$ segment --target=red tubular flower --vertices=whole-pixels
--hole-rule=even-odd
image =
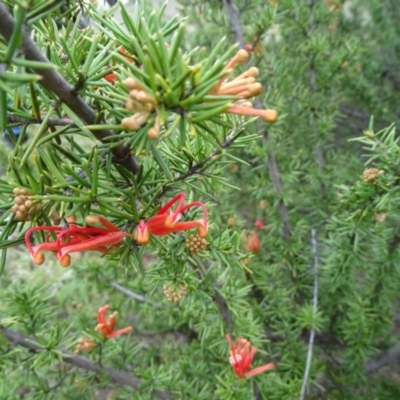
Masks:
[[[251,343],[247,340],[243,338],[236,339],[233,343],[229,334],[226,334],[226,338],[229,344],[230,348],[230,354],[229,361],[233,368],[234,372],[239,379],[248,378],[254,376],[271,369],[275,367],[274,363],[269,363],[259,367],[253,369],[249,371],[252,361],[257,350],[256,348],[251,346]]]
[[[198,233],[200,237],[206,237],[208,230],[208,215],[206,206],[202,202],[196,201],[186,205],[184,205],[185,195],[184,193],[179,193],[159,210],[155,216],[149,218],[147,221],[141,220],[137,228],[135,236],[136,240],[139,244],[144,244],[148,243],[150,234],[158,236],[168,235],[175,232],[189,230],[194,228],[198,228]],[[203,219],[193,221],[179,222],[183,212],[194,207],[198,207],[202,208],[203,214]],[[174,211],[171,209],[175,203],[178,203]]]
[[[87,221],[88,225],[101,224],[105,228],[99,228],[91,226],[83,227],[77,226],[73,221],[69,221],[69,225],[67,228],[48,226],[33,227],[27,230],[25,234],[25,241],[32,258],[38,264],[43,264],[45,257],[42,251],[51,251],[57,254],[58,259],[61,265],[65,267],[70,265],[70,253],[86,251],[98,251],[104,253],[108,253],[116,250],[118,246],[126,236],[134,237],[126,232],[119,231],[121,230],[105,218],[101,216],[88,216]],[[32,246],[30,239],[31,235],[35,231],[50,231],[56,234],[56,239],[52,241],[52,235],[48,234],[44,243]]]
[[[260,250],[261,244],[257,234],[255,231],[251,231],[249,235],[245,235],[244,234],[243,239],[245,243],[245,249],[249,251],[256,252],[258,252]]]
[[[114,331],[116,321],[117,311],[111,314],[108,319],[106,317],[107,311],[109,308],[109,304],[99,308],[97,313],[97,317],[98,323],[95,329],[96,331],[101,332],[106,339],[110,339],[116,337],[125,333],[128,333],[132,331],[132,327],[131,326],[118,330]]]

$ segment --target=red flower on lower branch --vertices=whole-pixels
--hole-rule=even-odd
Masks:
[[[161,236],[176,232],[188,230],[195,228],[198,228],[198,235],[203,238],[207,236],[208,228],[208,215],[206,206],[202,202],[197,201],[184,205],[185,195],[184,193],[179,193],[159,210],[155,216],[151,217],[146,221],[141,220],[137,228],[135,237],[137,242],[140,244],[147,244],[150,239],[150,235]],[[203,219],[191,221],[179,222],[184,211],[196,207],[200,207],[203,212]],[[176,208],[172,211],[172,207],[177,203]]]
[[[233,342],[229,334],[227,334],[226,338],[228,341],[230,348],[230,354],[229,361],[233,368],[234,372],[239,379],[248,378],[254,376],[271,369],[275,368],[274,363],[269,363],[259,367],[257,367],[249,371],[252,361],[257,350],[255,347],[251,346],[251,343],[247,340],[243,338],[239,338]]]
[[[95,330],[103,334],[106,339],[110,339],[116,337],[125,333],[128,333],[132,331],[132,327],[131,326],[118,330],[114,331],[116,323],[116,316],[119,314],[116,312],[112,313],[107,320],[106,315],[109,308],[109,304],[99,308],[97,315],[98,323]]]

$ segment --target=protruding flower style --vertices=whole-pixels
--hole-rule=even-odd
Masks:
[[[99,228],[91,226],[81,227],[76,225],[74,219],[69,219],[68,223],[68,227],[41,226],[29,228],[25,234],[25,242],[33,260],[38,264],[42,264],[45,260],[44,251],[50,251],[56,254],[61,265],[65,267],[69,266],[71,261],[69,254],[74,252],[91,251],[98,251],[104,253],[109,253],[115,251],[126,236],[133,237],[133,235],[119,230],[119,228],[102,216],[88,216],[86,221],[88,225],[102,224],[104,228]],[[42,231],[49,232],[46,236],[45,242],[32,247],[31,236],[34,231]]]
[[[260,94],[262,90],[262,85],[256,79],[259,73],[258,69],[255,67],[250,67],[249,69],[237,77],[229,81],[222,78],[211,91],[210,94],[227,96],[225,95],[232,95],[241,98],[242,103],[237,102],[229,107],[223,112],[247,116],[255,116],[260,117],[267,122],[276,122],[278,118],[278,114],[276,110],[270,109],[259,109],[253,108],[251,104],[243,103],[243,99],[249,99]],[[229,72],[235,65],[243,63],[247,61],[249,57],[248,51],[241,49],[237,53],[227,64],[223,70]]]
[[[116,323],[116,316],[119,314],[116,312],[112,313],[107,319],[106,315],[109,308],[109,304],[99,308],[97,313],[97,317],[98,323],[95,330],[103,334],[106,339],[110,339],[118,336],[133,331],[131,326],[118,330],[114,331]]]
[[[253,369],[249,371],[252,361],[257,350],[255,347],[251,346],[251,343],[247,340],[243,338],[239,338],[233,342],[229,334],[226,334],[226,338],[229,344],[230,348],[230,354],[229,361],[233,368],[234,372],[239,379],[248,378],[257,375],[261,373],[275,368],[275,366],[272,362],[259,367]]]
[[[186,205],[184,205],[185,197],[185,193],[179,193],[159,210],[155,216],[149,218],[147,221],[141,220],[135,232],[135,239],[140,244],[145,244],[149,242],[150,235],[161,236],[176,232],[188,230],[195,228],[198,228],[198,235],[203,238],[207,236],[208,228],[208,215],[206,206],[202,202],[196,201]],[[183,222],[179,222],[183,212],[194,207],[198,207],[202,208],[203,214],[203,219]],[[171,210],[175,203],[178,203],[175,210]]]
[[[245,249],[252,252],[257,252],[260,250],[261,244],[257,234],[255,231],[251,231],[249,235],[245,235],[244,234],[243,239],[245,243]]]

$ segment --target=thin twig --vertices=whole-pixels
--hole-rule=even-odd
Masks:
[[[317,93],[317,74],[315,66],[315,62],[316,54],[312,54],[310,57],[309,76],[309,83],[310,89],[312,93]],[[307,39],[312,40],[316,26],[315,22],[313,9],[315,5],[315,0],[310,0],[309,5],[309,28],[306,33]],[[316,140],[315,145],[315,149],[317,162],[319,167],[322,172],[325,164],[325,159],[322,146],[320,140]],[[317,118],[315,109],[312,109],[310,113],[310,123],[313,133],[316,133],[316,118]],[[326,185],[322,180],[321,187],[323,198],[327,197],[326,196]]]
[[[146,302],[148,301],[147,298],[141,295],[137,294],[126,288],[122,286],[115,282],[113,282],[112,281],[111,286],[128,296],[138,301],[142,302]]]
[[[120,285],[116,282],[112,282],[110,285],[124,294],[138,301],[148,303],[155,307],[160,307],[160,305],[148,299],[144,296],[138,294]]]
[[[318,264],[319,264],[317,244],[317,239],[316,237],[317,233],[315,229],[312,229],[311,235],[312,243],[313,262],[314,276],[313,304],[313,314],[315,315],[317,311],[318,301]],[[313,326],[310,333],[307,358],[303,381],[302,385],[301,390],[300,400],[304,400],[306,392],[309,375],[311,366],[313,350],[314,339],[315,335],[315,330]]]
[[[127,386],[138,390],[143,381],[135,376],[132,376],[123,371],[116,370],[110,367],[102,366],[93,363],[91,360],[66,351],[67,350],[58,350],[64,362],[66,362],[80,368],[100,374],[106,374],[113,382]],[[26,336],[5,327],[0,326],[1,330],[8,339],[11,342],[15,345],[20,345],[34,352],[46,350],[41,345],[34,340]],[[172,395],[168,392],[156,390],[152,392],[152,396],[162,399],[170,399]]]
[[[239,45],[240,48],[244,48],[245,44],[244,38],[241,27],[240,22],[240,18],[239,14],[236,10],[233,3],[233,0],[223,0],[224,6],[225,8],[230,21],[230,25],[233,32],[234,32],[235,40]]]
[[[280,196],[283,191],[281,181],[280,173],[275,154],[271,151],[272,143],[267,129],[263,125],[261,129],[262,123],[258,122],[258,125],[263,132],[263,136],[267,143],[268,155],[267,163],[270,175],[275,189]],[[230,20],[231,28],[235,33],[235,37],[241,49],[244,49],[245,44],[243,32],[240,23],[239,15],[232,4],[232,0],[223,0],[228,16]],[[286,205],[281,198],[278,203],[278,208],[283,224],[282,236],[285,241],[289,241],[291,228],[290,229],[289,213]],[[264,108],[258,97],[254,101],[255,108]]]
[[[83,121],[88,125],[92,125],[96,123],[96,113],[81,97],[77,95],[75,88],[66,81],[62,75],[58,73],[56,69],[50,69],[32,68],[32,71],[42,76],[40,83],[53,93],[64,103]],[[21,33],[21,50],[27,60],[36,61],[49,64],[49,61],[42,53],[31,38],[28,29],[24,27]],[[124,145],[113,148],[114,160],[117,163],[122,165],[135,175],[139,170],[139,166],[130,153],[130,149]],[[0,1],[0,33],[8,43],[14,31],[15,27],[15,22],[6,5]],[[114,134],[107,130],[96,130],[91,132],[97,139],[101,141]]]
[[[273,183],[275,189],[279,196],[282,196],[283,190],[281,180],[281,176],[275,154],[271,149],[272,147],[272,141],[269,134],[268,130],[264,128],[263,136],[267,144],[268,151],[267,162],[269,173]],[[283,199],[280,197],[278,204],[278,210],[280,214],[283,225],[282,232],[282,236],[287,243],[290,239],[291,233],[289,214],[287,207]],[[257,108],[262,108],[260,101],[256,98],[255,104]]]
[[[66,118],[50,118],[47,122],[47,126],[49,127],[62,126],[67,126],[74,127],[78,126],[71,120]],[[7,121],[11,123],[19,123],[23,125],[40,124],[42,123],[42,120],[32,119],[28,119],[20,117],[9,115],[7,117]]]

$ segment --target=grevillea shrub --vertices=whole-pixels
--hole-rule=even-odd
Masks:
[[[399,148],[395,125],[399,108],[398,92],[399,36],[396,21],[400,12],[393,2],[370,0],[179,1],[177,17],[164,7],[153,9],[146,2],[124,3],[105,10],[93,1],[0,1],[0,128],[5,139],[1,149],[0,212],[0,398],[49,399],[79,398],[138,399],[399,399],[397,306],[399,289]]]

